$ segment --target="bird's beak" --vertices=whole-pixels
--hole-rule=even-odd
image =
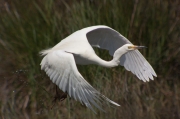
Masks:
[[[133,49],[139,49],[148,48],[145,46],[137,46],[135,45],[130,47]]]

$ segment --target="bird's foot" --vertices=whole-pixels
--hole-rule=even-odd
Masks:
[[[64,91],[61,95],[57,94],[55,95],[53,101],[52,100],[53,104],[51,107],[51,110],[55,104],[58,99],[60,102],[66,99],[67,97],[67,93],[64,93]]]

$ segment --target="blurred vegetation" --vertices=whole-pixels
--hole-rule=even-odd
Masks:
[[[15,1],[9,0],[0,0],[0,78],[0,118],[4,119],[19,118],[17,119],[31,118],[36,119],[53,118],[70,118],[79,119],[84,118],[89,119],[96,118],[103,119],[107,118],[114,119],[118,118],[129,119],[133,118],[138,119],[144,118],[149,119],[175,119],[180,118],[180,0],[153,0],[149,1],[145,0],[115,0],[56,0],[30,0],[32,1],[24,0]],[[127,71],[122,67],[118,67],[109,69],[93,65],[91,66],[78,66],[79,71],[81,72],[85,79],[104,95],[121,105],[121,107],[105,107],[106,113],[97,110],[98,114],[96,116],[93,112],[72,99],[69,98],[62,102],[56,102],[52,109],[52,101],[55,94],[55,86],[40,68],[39,64],[42,58],[37,53],[42,50],[53,46],[58,43],[62,39],[77,30],[86,27],[99,24],[106,25],[111,27],[116,30],[129,39],[134,44],[147,46],[149,48],[141,51],[142,53],[154,68],[158,76],[155,80],[145,83],[137,79],[132,73]],[[111,59],[107,51],[95,49],[98,55],[104,59]]]

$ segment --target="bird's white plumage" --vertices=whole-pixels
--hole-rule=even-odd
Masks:
[[[43,59],[41,63],[41,69],[44,69],[52,81],[54,83],[59,86],[59,88],[63,91],[68,93],[70,97],[74,98],[74,99],[79,101],[83,104],[84,104],[89,108],[93,110],[92,106],[90,105],[92,104],[96,107],[102,110],[101,107],[98,106],[98,104],[101,104],[101,102],[99,102],[100,99],[105,101],[109,101],[109,102],[118,106],[120,106],[118,104],[110,100],[101,94],[90,85],[82,76],[78,71],[78,69],[77,69],[73,55],[64,51],[58,50],[56,50],[46,55]]]
[[[145,81],[149,81],[149,78],[153,80],[153,76],[156,76],[156,74],[151,66],[142,55],[138,50],[128,49],[129,46],[133,46],[132,43],[119,33],[111,28],[105,26],[99,25],[101,26],[94,26],[85,28],[75,32],[63,40],[51,49],[45,50],[40,53],[45,56],[41,63],[41,69],[45,70],[45,71],[52,81],[54,83],[59,86],[59,88],[68,93],[70,97],[74,98],[74,99],[79,101],[84,104],[89,108],[93,110],[92,105],[102,110],[100,106],[102,100],[107,101],[115,105],[119,106],[118,104],[110,100],[101,94],[90,85],[82,76],[78,71],[76,64],[95,64],[107,67],[113,67],[118,65],[122,65],[129,71],[136,75],[139,79]],[[98,57],[91,46],[96,47],[103,49],[109,50],[109,54],[113,56],[113,61],[105,61]]]
[[[114,53],[117,49],[126,44],[132,44],[129,40],[116,31],[108,27],[104,27],[99,26],[98,28],[96,27],[94,27],[93,31],[88,32],[87,34],[87,38],[90,44],[93,46],[108,50],[109,50],[110,55],[113,56]],[[153,76],[151,75],[157,76],[150,64],[147,61],[138,50],[134,50],[126,53],[120,58],[120,65],[124,66],[126,69],[126,70],[130,71],[138,77],[139,79],[145,81],[143,82],[149,81],[149,78],[153,80]]]

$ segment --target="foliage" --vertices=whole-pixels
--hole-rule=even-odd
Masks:
[[[105,0],[101,1],[87,0],[82,1],[80,0],[44,0],[43,2],[39,0],[7,1],[0,0],[0,57],[1,65],[0,74],[1,78],[0,83],[0,109],[1,107],[0,117],[5,118],[31,118],[35,119],[48,118],[98,118],[102,119],[107,118],[147,118],[151,119],[156,118],[180,118],[180,61],[180,33],[180,22],[179,1],[163,0],[165,1],[157,0],[148,1],[138,0],[132,0],[128,1],[122,0]],[[98,90],[103,94],[121,105],[121,107],[104,107],[107,113],[101,112],[97,110],[98,114],[96,115],[84,106],[79,103],[69,98],[62,102],[56,102],[51,110],[53,97],[55,94],[55,86],[41,70],[39,65],[42,58],[37,53],[42,50],[53,46],[58,43],[62,39],[77,30],[85,27],[100,24],[106,25],[113,28],[129,39],[134,44],[147,46],[149,48],[141,51],[142,53],[154,68],[158,76],[155,80],[148,83],[140,81],[130,72],[126,71],[121,67],[109,69],[97,66],[78,66],[79,70],[86,79]],[[107,51],[103,51],[95,49],[97,54],[104,59],[109,60],[111,59]]]

